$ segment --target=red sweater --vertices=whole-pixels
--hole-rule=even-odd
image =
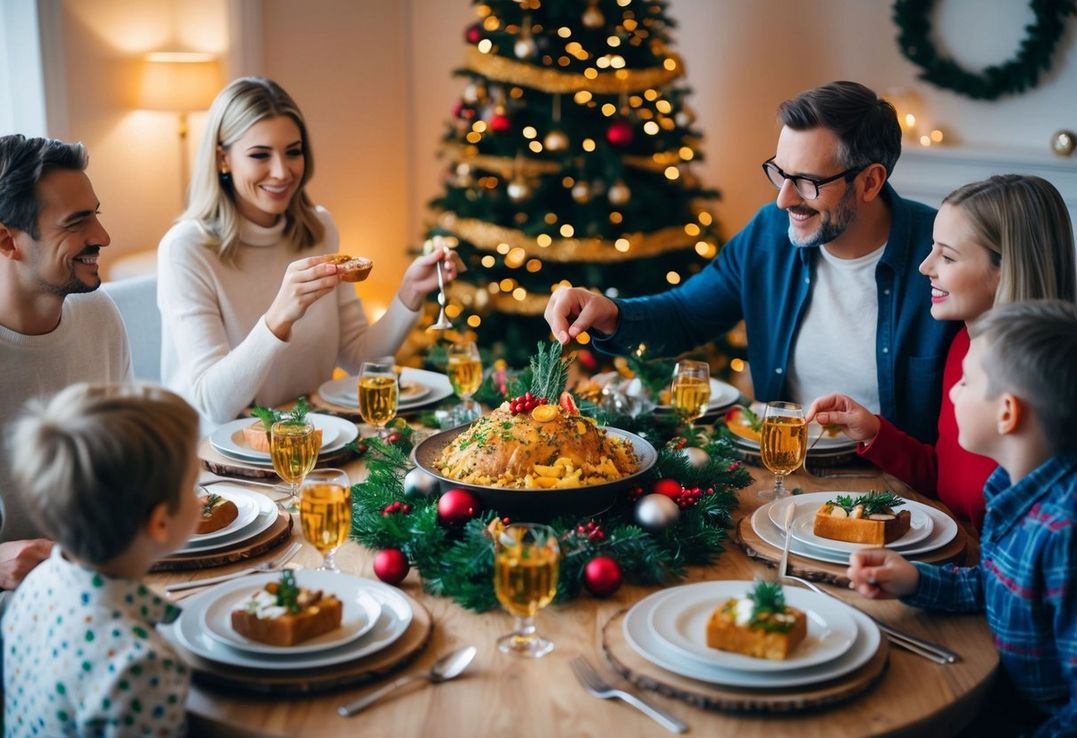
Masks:
[[[985,507],[983,489],[987,478],[998,466],[994,460],[964,450],[958,443],[958,429],[949,391],[962,377],[961,363],[969,348],[970,339],[966,328],[962,328],[953,339],[945,363],[942,386],[943,392],[938,423],[938,438],[934,446],[925,444],[906,434],[882,417],[878,436],[869,444],[858,445],[858,453],[886,472],[895,476],[920,493],[940,499],[958,518],[972,522],[978,531],[982,526]]]

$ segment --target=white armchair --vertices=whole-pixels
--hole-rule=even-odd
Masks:
[[[161,318],[157,305],[157,278],[155,274],[151,274],[102,283],[102,288],[116,304],[122,317],[128,336],[132,357],[134,379],[157,383],[161,381],[160,361],[161,357]]]

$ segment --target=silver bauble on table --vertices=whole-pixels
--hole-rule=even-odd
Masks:
[[[435,478],[420,468],[417,467],[410,470],[405,476],[403,482],[403,488],[405,496],[411,498],[425,498],[433,496],[439,491],[439,481]]]
[[[674,524],[679,519],[680,509],[676,502],[667,495],[652,493],[641,497],[636,504],[634,514],[636,522],[642,527],[650,532],[657,532],[665,529]]]
[[[699,470],[705,468],[710,461],[710,457],[703,449],[696,447],[686,447],[681,450],[681,455],[685,457],[692,469]]]

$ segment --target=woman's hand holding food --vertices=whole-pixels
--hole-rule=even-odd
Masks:
[[[320,255],[297,260],[289,264],[278,293],[265,314],[265,321],[270,330],[282,341],[289,340],[291,329],[295,322],[304,316],[308,308],[319,299],[334,291],[340,282],[337,266],[327,262],[331,257],[327,255]]]
[[[880,421],[877,416],[848,396],[836,393],[817,398],[811,405],[805,418],[809,423],[813,420],[824,426],[839,426],[848,437],[859,442],[871,443],[880,430]]]
[[[915,593],[919,585],[919,571],[899,554],[888,548],[858,550],[851,555],[847,575],[850,580],[850,587],[869,599],[885,599],[908,596]]]
[[[443,246],[415,259],[405,272],[398,294],[402,302],[412,311],[418,311],[427,295],[438,288],[437,263],[442,261],[443,277],[446,284],[455,280],[459,272],[458,257],[452,250]]]

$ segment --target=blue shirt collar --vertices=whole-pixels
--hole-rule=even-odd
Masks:
[[[1000,466],[986,481],[984,491],[987,512],[983,533],[984,537],[993,540],[998,540],[1016,523],[1024,518],[1032,507],[1056,491],[1061,483],[1074,478],[1077,473],[1077,455],[1054,455],[1017,483],[1011,485],[1009,473]]]

